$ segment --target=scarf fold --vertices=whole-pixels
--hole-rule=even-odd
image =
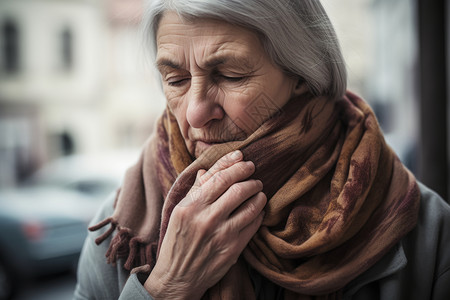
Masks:
[[[95,241],[99,244],[115,232],[106,255],[109,263],[114,263],[120,258],[125,259],[124,267],[128,270],[136,268],[150,272],[157,260],[158,250],[165,235],[172,210],[185,196],[193,184],[198,169],[208,169],[222,156],[234,150],[241,149],[245,159],[255,162],[256,170],[252,177],[262,181],[268,201],[262,226],[251,240],[238,261],[218,284],[208,290],[204,299],[236,299],[237,294],[243,299],[256,299],[246,267],[248,265],[284,290],[284,299],[307,299],[311,298],[338,299],[347,284],[376,263],[403,237],[416,225],[419,205],[419,190],[414,177],[402,164],[386,143],[373,112],[366,103],[350,91],[342,99],[335,101],[322,97],[313,97],[309,92],[289,101],[275,116],[264,123],[251,135],[244,140],[212,146],[195,160],[188,153],[174,116],[167,109],[158,122],[157,129],[145,146],[138,163],[128,170],[116,200],[114,215],[89,229],[96,230],[110,223],[110,229]]]

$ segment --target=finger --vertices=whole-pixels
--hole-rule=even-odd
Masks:
[[[253,162],[247,161],[245,162],[241,161],[223,170],[219,171],[216,173],[206,182],[200,187],[201,193],[202,201],[208,204],[210,204],[214,202],[234,184],[244,180],[254,173],[255,169]],[[246,199],[242,199],[243,202]]]
[[[233,212],[228,221],[230,227],[231,225],[231,230],[241,230],[246,227],[254,221],[260,215],[264,208],[267,202],[267,198],[265,194],[261,192],[250,198],[246,201]]]
[[[241,151],[237,150],[232,152],[225,155],[216,162],[208,171],[204,173],[200,179],[200,184],[202,184],[206,182],[207,181],[218,172],[225,169],[242,160],[243,159],[243,155]]]
[[[241,253],[248,243],[260,228],[263,220],[264,218],[264,212],[261,212],[256,218],[240,231],[239,236],[236,240],[237,246],[236,246],[239,252],[240,251],[239,253]]]
[[[197,171],[196,178],[193,186],[200,186],[202,181],[201,180],[202,177],[207,171],[203,169],[201,169]]]
[[[223,212],[223,215],[227,218],[243,203],[253,196],[262,191],[263,185],[260,180],[248,180],[246,181],[238,182],[232,185],[229,189],[225,191],[223,195],[218,198],[212,205],[212,209],[217,209]]]

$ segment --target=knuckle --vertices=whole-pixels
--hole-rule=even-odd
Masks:
[[[213,180],[216,182],[223,185],[229,185],[231,182],[230,177],[223,172],[221,171],[215,174],[214,173]]]
[[[241,183],[235,183],[237,184],[233,184],[230,188],[231,193],[234,195],[235,195],[240,198],[241,197],[243,197],[245,193]]]
[[[249,201],[246,206],[246,208],[245,210],[247,214],[252,216],[255,215],[259,214],[260,210],[261,210],[256,204],[254,201]]]
[[[196,181],[194,185],[194,186],[197,185],[201,186],[202,185],[205,183],[205,177],[202,175],[204,175],[208,172],[202,172],[202,170],[198,170],[197,172]]]
[[[216,169],[222,170],[227,168],[234,164],[241,156],[242,155],[234,152],[232,152],[223,156],[215,163],[213,168]]]
[[[220,161],[221,161],[225,164],[228,165],[232,164],[235,160],[234,156],[232,156],[236,153],[232,152],[230,153],[228,153],[221,158]]]
[[[218,170],[225,169],[227,167],[228,163],[227,158],[226,160],[226,156],[221,158],[214,164],[213,168]]]
[[[253,197],[247,201],[245,211],[246,209],[247,213],[253,216],[258,215],[264,208],[267,202],[267,199],[264,193],[260,192],[254,197]]]
[[[194,202],[202,197],[202,188],[194,186],[195,187],[192,187],[186,197],[189,197],[192,202]]]
[[[229,157],[226,155],[224,156],[217,161],[218,162],[218,166],[222,168],[224,168],[228,166],[230,162]]]

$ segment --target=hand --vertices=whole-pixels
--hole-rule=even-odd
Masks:
[[[186,196],[174,209],[170,219],[165,237],[162,243],[158,259],[154,268],[144,285],[154,299],[199,299],[206,291],[220,280],[237,260],[243,250],[260,226],[263,218],[263,209],[267,201],[266,197],[262,192],[263,184],[258,180],[247,179],[256,170],[253,162],[243,161],[242,153],[238,151],[226,155],[216,162],[208,171],[202,170],[198,171],[196,180],[194,185]]]

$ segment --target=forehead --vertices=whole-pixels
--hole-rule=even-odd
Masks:
[[[196,18],[188,20],[182,18],[177,14],[173,12],[166,12],[162,17],[159,24],[157,34],[157,60],[164,60],[176,58],[181,59],[186,59],[186,55],[190,56],[194,55],[196,59],[210,59],[215,56],[221,56],[252,57],[258,52],[263,52],[263,48],[257,33],[252,30],[236,25],[228,23],[224,21],[206,18]]]

